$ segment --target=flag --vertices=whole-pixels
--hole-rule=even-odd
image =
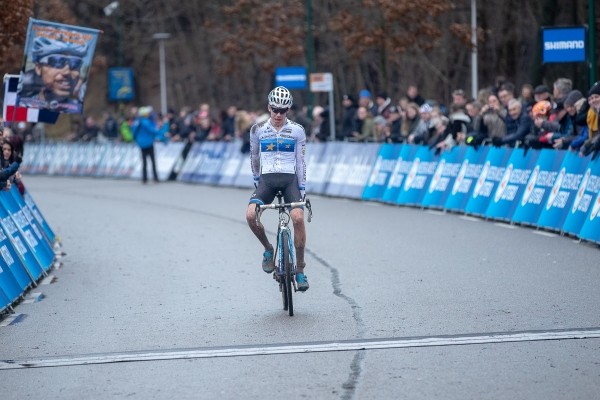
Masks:
[[[62,113],[79,114],[83,113],[83,104],[95,49],[100,31],[96,29],[67,25],[30,18],[25,47],[25,55],[18,88],[16,105]]]
[[[4,75],[4,92],[3,115],[4,121],[11,122],[42,122],[52,124],[56,123],[59,113],[44,109],[31,108],[19,106],[16,106],[17,91],[19,79],[19,75]]]

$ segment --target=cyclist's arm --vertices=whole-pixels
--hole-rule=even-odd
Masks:
[[[298,182],[299,188],[303,197],[305,193],[306,173],[305,156],[306,136],[303,128],[301,128],[301,131],[297,141],[295,149],[296,155],[296,171]]]
[[[255,182],[257,184],[260,177],[260,147],[259,136],[257,132],[257,125],[252,125],[250,132],[250,158],[252,174]]]

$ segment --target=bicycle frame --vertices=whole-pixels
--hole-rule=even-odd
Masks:
[[[277,260],[276,271],[273,276],[278,281],[280,291],[283,297],[284,310],[289,310],[289,315],[293,317],[293,304],[291,288],[296,292],[297,288],[295,277],[297,272],[295,249],[291,231],[289,227],[290,215],[291,209],[297,207],[305,207],[309,211],[308,216],[308,223],[312,218],[311,202],[307,199],[301,202],[283,203],[283,194],[278,191],[277,196],[278,202],[265,205],[256,204],[256,222],[260,225],[260,216],[265,209],[277,209],[279,213],[279,219],[277,233],[277,242],[275,248],[274,260]],[[290,267],[286,269],[286,263]],[[284,259],[289,256],[289,260]]]

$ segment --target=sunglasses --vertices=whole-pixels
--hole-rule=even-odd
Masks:
[[[39,63],[47,65],[53,68],[63,69],[67,64],[71,70],[78,70],[81,68],[83,61],[80,57],[70,56],[59,56],[49,55],[51,56],[46,56],[40,59]]]
[[[282,114],[282,115],[288,112],[289,110],[289,108],[279,108],[271,107],[271,111],[276,114]]]

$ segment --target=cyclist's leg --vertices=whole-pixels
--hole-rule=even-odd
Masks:
[[[293,208],[290,213],[294,228],[294,244],[296,251],[296,261],[298,273],[299,272],[303,273],[305,265],[304,256],[304,252],[306,241],[306,234],[304,220],[304,210],[300,208]]]
[[[298,272],[303,273],[305,265],[304,258],[304,252],[306,240],[306,236],[304,220],[304,209],[299,207],[291,209],[290,214],[294,228],[294,244],[296,251],[296,263]],[[284,197],[286,202],[294,202],[301,201],[302,199],[300,192],[296,175],[293,176],[284,191]]]
[[[264,272],[271,273],[274,269],[274,250],[266,234],[264,227],[261,223],[257,223],[256,218],[256,204],[268,204],[274,199],[275,193],[269,185],[265,181],[266,179],[260,179],[258,186],[252,195],[246,212],[246,216],[247,222],[251,230],[259,240],[264,247],[262,266]]]

